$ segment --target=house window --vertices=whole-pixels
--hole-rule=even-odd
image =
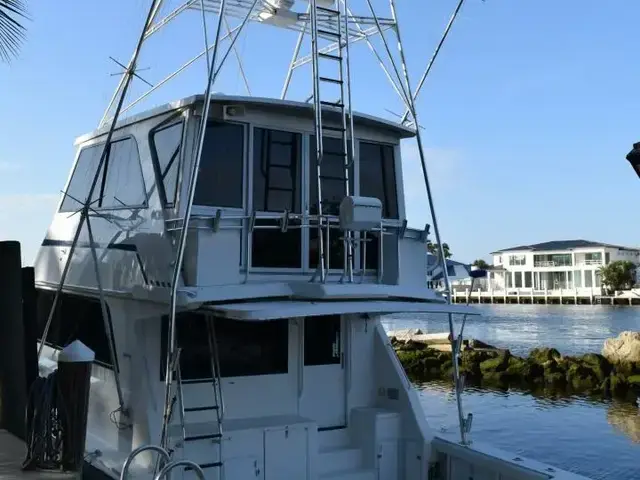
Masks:
[[[260,128],[254,128],[253,160],[253,209],[257,212],[284,212],[301,213],[301,134]],[[277,220],[257,219],[252,238],[252,267],[300,268],[302,264],[301,247],[302,230],[299,221],[292,221],[285,233],[281,231]]]
[[[525,265],[526,261],[526,256],[524,255],[510,255],[509,258],[509,265],[514,266],[520,266]]]
[[[136,143],[132,137],[111,142],[106,154],[106,158],[98,175],[91,201],[92,209],[113,209],[144,206],[146,202],[146,195],[138,151]],[[104,144],[98,144],[83,149],[80,153],[60,210],[62,212],[79,210],[88,199],[88,195],[94,180],[104,149]]]
[[[584,274],[585,278],[584,286],[588,288],[591,287],[593,287],[593,281],[592,270],[584,270]]]
[[[160,180],[159,183],[165,205],[170,206],[174,204],[176,200],[176,196],[183,130],[184,123],[180,122],[154,131],[151,136],[151,143],[157,174]]]
[[[106,331],[99,300],[90,298],[77,296],[61,293],[52,320],[46,339],[46,344],[57,349],[62,349],[74,341],[79,340],[95,352],[95,362],[104,366],[112,366],[109,345],[109,341]],[[37,305],[38,337],[40,341],[53,303],[55,292],[39,290],[37,294]],[[110,315],[109,309],[107,305],[107,314]]]
[[[384,218],[398,218],[398,203],[396,187],[396,178],[394,152],[394,146],[364,142],[360,142],[359,157],[359,175],[360,195],[370,197],[378,198],[382,203],[382,213]]]
[[[244,144],[244,126],[236,124],[216,122],[209,122],[207,126],[196,186],[194,205],[198,205],[216,207],[243,208],[243,174]]]
[[[532,286],[532,272],[525,272],[524,277],[524,284],[525,288],[531,288]]]
[[[514,287],[517,288],[522,288],[522,272],[514,272]]]
[[[574,288],[581,288],[582,286],[582,272],[579,270],[575,270],[573,276],[574,284]]]
[[[225,378],[232,377],[283,374],[288,372],[288,319],[268,321],[240,321],[216,317],[212,317],[216,337],[221,376]],[[180,362],[182,378],[186,380],[196,380],[209,381],[212,377],[206,315],[197,312],[179,313],[176,320],[177,345],[182,348]],[[168,317],[163,317],[161,340],[161,378],[164,378],[166,361]]]

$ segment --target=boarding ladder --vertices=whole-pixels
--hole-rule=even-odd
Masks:
[[[175,388],[171,400],[164,414],[162,437],[162,447],[173,453],[173,448],[181,446],[185,452],[188,444],[194,442],[208,440],[212,447],[212,460],[198,465],[202,470],[217,468],[222,472],[223,460],[223,431],[224,403],[222,394],[220,368],[214,322],[210,315],[205,316],[207,342],[211,373],[210,379],[213,393],[209,404],[185,406],[183,389],[185,382],[182,377],[180,362],[181,348],[178,344],[171,367],[175,384]],[[192,433],[188,433],[189,417],[197,412],[215,411],[216,415],[215,422],[207,422],[211,427],[211,431]],[[174,408],[177,402],[179,413],[180,441],[175,443],[169,449],[170,436],[168,431]],[[185,471],[195,469],[190,465],[185,465]]]
[[[345,195],[350,196],[349,169],[355,155],[351,94],[347,0],[338,0],[338,7],[334,9],[336,0],[310,0],[310,16],[311,48],[313,83],[313,101],[316,150],[316,174],[318,205],[318,234],[319,256],[318,267],[314,279],[319,275],[320,281],[325,282],[329,267],[330,223],[328,218],[324,218],[324,200],[322,196],[323,180],[330,180],[323,173],[322,164],[325,151],[323,141],[324,132],[332,132],[341,139],[341,152],[331,152],[343,156]],[[353,251],[352,244],[349,240],[351,232],[344,232],[347,238],[346,245],[344,272],[352,280],[353,264]],[[339,88],[339,97],[337,101],[323,100],[329,94],[320,87],[336,84]],[[340,114],[340,126],[328,125],[323,117],[330,112]],[[337,74],[333,69],[333,75],[323,75],[320,71],[320,60],[326,66],[331,63],[337,64]],[[338,44],[335,53],[323,53],[322,41]]]

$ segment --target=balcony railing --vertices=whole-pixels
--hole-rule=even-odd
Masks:
[[[579,263],[580,265],[584,265],[589,266],[594,265],[598,266],[603,264],[602,260],[598,259],[592,259],[590,260],[585,260]]]
[[[545,261],[537,261],[533,263],[535,267],[570,267],[572,266],[571,262],[567,262]]]

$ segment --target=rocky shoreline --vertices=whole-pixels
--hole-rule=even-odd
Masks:
[[[534,348],[526,358],[511,354],[509,350],[502,350],[471,340],[466,343],[459,360],[460,372],[465,378],[465,385],[494,388],[521,390],[553,396],[585,395],[637,402],[640,391],[640,361],[627,361],[617,357],[611,360],[601,354],[591,353],[579,356],[564,356],[554,348]],[[452,352],[434,348],[427,343],[391,336],[391,340],[400,361],[411,380],[415,382],[423,382],[439,380],[453,381]]]

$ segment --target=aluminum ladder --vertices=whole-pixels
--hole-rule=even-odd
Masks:
[[[350,188],[349,170],[355,157],[355,147],[353,131],[353,119],[351,105],[351,83],[349,53],[348,16],[347,0],[338,0],[338,8],[332,8],[318,4],[335,5],[335,1],[310,0],[310,20],[313,85],[313,95],[314,123],[316,147],[316,174],[318,205],[318,235],[319,255],[318,268],[312,280],[319,274],[321,282],[325,282],[329,267],[330,226],[328,218],[324,218],[322,190],[323,179],[330,178],[323,175],[322,164],[325,152],[323,138],[325,131],[337,134],[341,140],[341,152],[332,152],[343,157],[344,172],[345,196],[351,195]],[[353,250],[351,241],[346,241],[344,272],[352,281],[353,275]],[[338,101],[323,100],[322,86],[336,85],[340,88]],[[337,76],[323,75],[320,71],[320,60],[330,63],[337,63]],[[339,126],[326,125],[323,116],[330,113],[339,113],[341,121]],[[336,53],[322,53],[323,47],[318,43],[322,40],[337,44]],[[345,232],[346,236],[350,237],[351,232]]]
[[[212,455],[213,461],[197,464],[199,468],[203,470],[217,468],[222,472],[223,463],[223,432],[224,402],[222,394],[220,368],[214,322],[211,316],[205,315],[206,334],[211,373],[211,381],[213,393],[211,403],[202,405],[185,406],[184,397],[184,386],[185,382],[182,377],[180,362],[182,348],[178,345],[174,361],[171,367],[174,374],[176,388],[167,412],[165,412],[165,420],[163,424],[163,446],[167,448],[169,441],[168,430],[172,415],[174,405],[178,403],[181,440],[180,444],[184,452],[189,443],[205,440],[209,440],[213,448]],[[191,433],[187,432],[188,418],[191,414],[213,410],[216,414],[215,423],[211,422],[213,429],[207,432]],[[194,466],[185,464],[185,471],[194,470]],[[169,449],[169,453],[173,453],[173,449]],[[218,478],[223,479],[222,473]]]

